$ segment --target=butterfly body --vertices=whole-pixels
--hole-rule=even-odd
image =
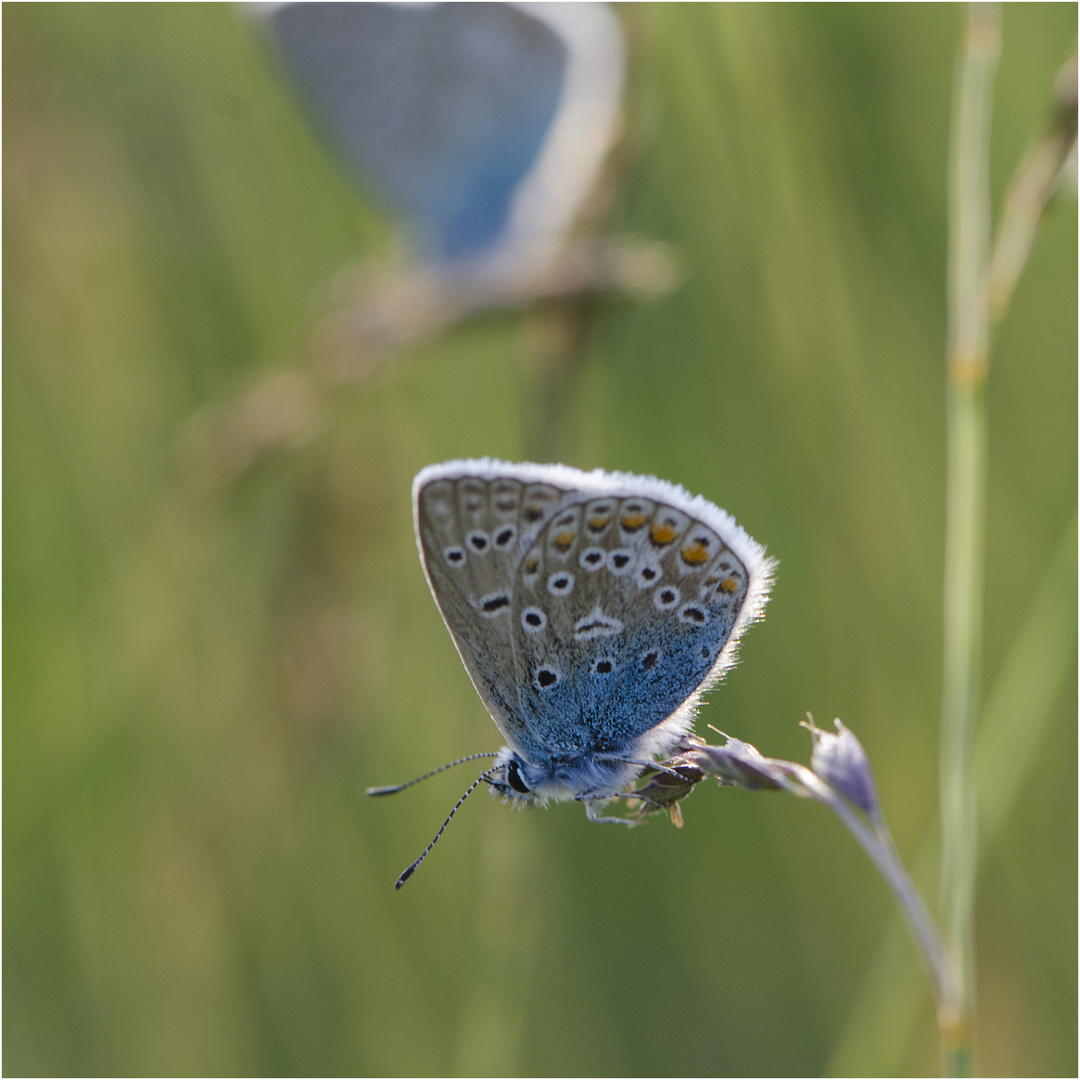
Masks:
[[[584,801],[592,817],[597,803],[620,794],[654,759],[668,757],[687,745],[698,698],[733,664],[739,635],[763,611],[774,565],[761,548],[720,508],[665,481],[623,473],[585,472],[559,465],[515,465],[484,459],[429,466],[414,479],[413,498],[418,548],[431,590],[477,691],[507,742],[486,777],[496,793],[521,804],[573,799]]]

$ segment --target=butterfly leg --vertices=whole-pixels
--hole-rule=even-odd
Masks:
[[[641,820],[612,816],[598,816],[597,804],[607,801],[608,797],[599,799],[582,796],[578,798],[584,802],[589,820],[598,823],[616,823],[631,827],[645,823]]]

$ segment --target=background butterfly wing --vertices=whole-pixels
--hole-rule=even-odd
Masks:
[[[567,62],[567,46],[544,22],[510,4],[464,4],[302,3],[275,7],[268,13],[283,58],[340,155],[357,174],[409,217],[421,243],[436,259],[470,255],[494,246],[508,225],[515,189],[536,159],[558,108]]]

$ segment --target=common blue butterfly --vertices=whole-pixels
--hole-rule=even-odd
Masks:
[[[271,3],[256,6],[268,27],[286,69],[328,141],[351,173],[403,216],[423,260],[446,266],[494,255],[536,258],[538,251],[555,244],[568,229],[590,191],[618,130],[626,50],[618,21],[606,3]]]
[[[775,563],[730,515],[702,497],[654,477],[482,459],[455,461],[424,468],[413,481],[413,503],[417,543],[428,583],[472,682],[507,743],[480,779],[508,801],[521,805],[566,800],[582,801],[591,820],[635,824],[635,819],[599,816],[597,810],[660,759],[687,748],[699,698],[735,661],[738,641],[747,624],[763,615]],[[422,858],[399,879],[399,887]]]

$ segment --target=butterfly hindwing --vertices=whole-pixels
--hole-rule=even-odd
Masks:
[[[634,738],[664,722],[689,703],[699,689],[720,677],[726,662],[725,649],[747,596],[748,570],[712,529],[672,506],[642,498],[590,497],[563,509],[549,521],[519,565],[511,623],[526,670],[520,701],[531,733],[556,756],[589,752],[617,754]]]

